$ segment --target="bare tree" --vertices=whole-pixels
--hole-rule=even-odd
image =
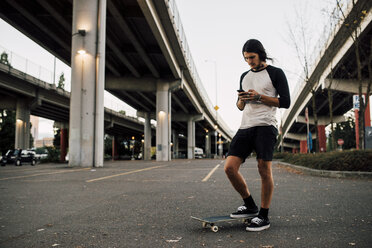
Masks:
[[[363,64],[362,59],[360,54],[365,52],[360,49],[361,43],[359,35],[361,32],[361,23],[367,14],[368,0],[359,0],[357,5],[356,1],[353,0],[353,8],[357,9],[354,11],[355,15],[346,17],[341,6],[340,0],[336,0],[337,5],[343,19],[345,27],[348,27],[349,35],[354,43],[354,48],[356,60],[357,70],[357,79],[359,83],[358,91],[359,95],[359,145],[362,150],[365,148],[364,140],[365,126],[365,111],[368,104],[368,99],[369,99],[372,81],[371,60],[371,50],[368,58],[365,56],[368,68],[369,75],[369,79],[366,94],[366,101],[364,104],[363,95],[363,85],[362,70]]]
[[[367,65],[368,65],[368,69],[369,77],[368,85],[367,87],[366,94],[368,97],[366,97],[366,106],[368,106],[369,100],[369,95],[370,97],[371,92],[372,80],[372,36],[370,39],[370,48],[369,50],[370,52]]]
[[[291,42],[296,52],[297,57],[300,64],[303,70],[303,80],[305,81],[305,85],[306,89],[310,91],[312,95],[312,109],[316,134],[316,152],[320,151],[319,150],[318,119],[317,115],[316,98],[316,89],[310,85],[309,79],[310,79],[309,71],[310,69],[310,53],[312,42],[314,35],[314,31],[310,29],[313,27],[306,22],[311,19],[307,17],[307,6],[301,7],[302,13],[300,13],[299,9],[295,7],[296,18],[297,22],[295,26],[291,25],[288,21],[288,25],[289,37]]]
[[[334,150],[336,147],[336,142],[334,132],[333,108],[333,89],[332,89],[334,73],[334,66],[331,59],[330,69],[331,71],[329,77],[328,76],[329,81],[327,90],[328,104],[329,109],[330,125],[331,132],[330,135],[330,141],[329,145],[330,151]],[[338,8],[336,5],[336,7],[332,6],[332,10],[330,11],[326,9],[322,10],[327,17],[328,21],[325,25],[324,31],[323,33],[324,37],[323,37],[326,41],[330,36],[334,36],[335,34],[335,28],[339,21],[340,20]]]
[[[331,132],[330,137],[331,135],[330,144],[330,149],[332,150],[336,148],[336,144],[334,132],[333,112],[333,94],[332,87],[334,71],[332,63],[331,64],[331,72],[329,85],[327,90],[329,107],[330,122]]]

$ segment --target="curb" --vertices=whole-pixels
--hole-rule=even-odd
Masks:
[[[301,166],[299,166],[283,162],[277,161],[276,165],[282,166],[289,167],[298,171],[302,172],[302,173],[307,175],[324,177],[337,178],[355,178],[368,179],[372,179],[372,172],[351,171],[337,171],[323,170],[313,169]]]

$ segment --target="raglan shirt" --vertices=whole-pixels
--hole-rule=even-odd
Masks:
[[[288,85],[286,77],[283,71],[279,68],[269,65],[265,69],[258,71],[250,70],[242,74],[240,81],[240,89],[247,91],[253,89],[260,94],[271,97],[279,97],[279,108],[288,108],[290,105],[290,97]],[[243,110],[243,114],[240,129],[245,129],[257,126],[268,126],[272,125],[277,128],[276,112],[278,107],[265,105],[258,101],[247,101]]]

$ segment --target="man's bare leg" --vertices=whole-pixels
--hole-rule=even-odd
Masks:
[[[241,196],[244,199],[250,196],[250,193],[245,180],[241,173],[239,171],[240,166],[242,162],[242,159],[236,156],[228,156],[226,160],[224,168],[225,172],[231,183],[235,189]]]
[[[258,159],[258,167],[259,173],[261,177],[261,207],[267,209],[270,207],[272,197],[274,188],[274,185],[272,173],[272,162],[270,161],[265,161],[261,159]]]

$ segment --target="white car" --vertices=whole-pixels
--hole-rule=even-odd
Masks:
[[[195,159],[196,158],[203,158],[204,156],[203,149],[201,148],[195,147],[194,152]]]

